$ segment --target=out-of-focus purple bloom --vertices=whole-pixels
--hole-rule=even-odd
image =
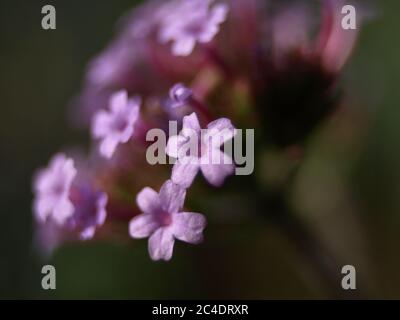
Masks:
[[[93,238],[96,228],[102,226],[104,223],[107,215],[106,208],[108,198],[106,194],[103,192],[95,190],[87,184],[83,184],[74,188],[71,197],[75,207],[74,214],[67,220],[66,224],[67,228],[74,232],[78,233],[80,240],[87,240]]]
[[[168,155],[177,159],[172,171],[172,181],[187,188],[191,185],[198,171],[201,170],[204,176],[209,183],[215,186],[221,186],[227,176],[233,174],[235,166],[231,157],[222,152],[220,148],[225,142],[233,138],[236,132],[230,120],[226,118],[221,118],[209,123],[205,134],[201,134],[201,130],[196,113],[183,117],[183,128],[179,135],[170,137],[167,144],[166,151]]]
[[[137,97],[129,99],[126,91],[122,90],[114,94],[110,98],[110,111],[101,110],[96,113],[93,119],[92,132],[93,137],[101,139],[100,146],[100,154],[107,158],[111,158],[118,144],[125,143],[131,138],[134,132],[134,125],[139,116],[140,98]]]
[[[128,71],[130,66],[133,64],[135,57],[135,50],[133,50],[132,46],[127,46],[126,41],[120,40],[111,44],[106,50],[96,57],[94,59],[90,64],[88,68],[87,79],[89,83],[95,86],[104,87],[108,85],[117,83],[122,81],[123,75]]]
[[[169,180],[162,185],[159,193],[148,187],[144,188],[137,196],[137,204],[143,213],[133,218],[130,223],[129,230],[131,237],[136,238],[142,238],[149,237],[148,247],[150,256],[153,260],[170,260],[172,256],[175,238],[176,239],[193,244],[198,244],[203,240],[203,236],[202,232],[206,225],[206,219],[202,214],[190,212],[182,212],[182,210],[186,194],[185,189]]]
[[[94,237],[96,229],[104,224],[107,214],[106,210],[107,198],[106,194],[93,188],[88,181],[84,182],[79,177],[74,180],[70,190],[70,198],[74,208],[73,214],[66,219],[62,224],[57,223],[54,219],[48,219],[45,221],[38,221],[35,239],[36,244],[44,255],[50,255],[61,244],[69,241],[84,240],[88,240]]]
[[[150,0],[147,1],[139,7],[134,9],[127,15],[122,19],[122,23],[124,24],[128,34],[134,39],[142,39],[150,36],[153,31],[159,26],[161,21],[168,15],[173,11],[177,3],[182,0]]]
[[[49,165],[46,169],[42,169],[37,175],[34,180],[34,189],[35,193],[34,210],[36,216],[40,222],[44,222],[49,216],[61,226],[73,213],[74,207],[69,197],[70,189],[77,172],[74,166],[74,161],[63,154],[57,154],[52,159]]]
[[[173,108],[183,106],[189,103],[189,101],[193,94],[192,90],[180,83],[178,83],[173,86],[170,90],[169,94],[170,98],[168,102],[168,107]]]
[[[162,21],[159,33],[159,38],[161,42],[173,41],[172,50],[172,54],[179,56],[186,56],[192,53],[195,46],[196,42],[203,43],[210,42],[219,31],[219,26],[226,18],[229,7],[225,4],[216,4],[210,7],[212,0],[180,0],[173,8],[170,13],[166,15]]]

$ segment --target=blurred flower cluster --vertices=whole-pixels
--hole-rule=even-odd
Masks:
[[[205,164],[199,160],[213,153],[225,158],[219,149],[223,143],[233,138],[236,128],[254,128],[256,135],[255,146],[256,154],[269,147],[294,150],[301,150],[313,129],[327,116],[334,111],[340,97],[337,82],[341,69],[351,53],[357,34],[357,30],[344,30],[340,27],[342,1],[325,0],[313,5],[308,1],[216,0],[151,0],[124,16],[120,22],[118,33],[105,49],[89,63],[81,93],[73,100],[74,123],[92,131],[93,147],[89,155],[59,153],[54,156],[47,167],[38,171],[34,178],[34,212],[37,223],[38,241],[44,249],[50,251],[63,242],[98,238],[110,240],[123,234],[135,239],[148,237],[149,254],[153,260],[170,260],[175,240],[196,244],[202,241],[207,212],[196,213],[196,204],[214,188],[223,188],[234,181],[234,164]],[[169,139],[164,152],[169,156],[178,158],[177,146],[202,128],[212,129],[218,133],[224,132],[218,145],[211,145],[206,139],[196,141],[201,151],[199,156],[173,165],[151,165],[146,160],[146,151],[152,142],[145,137],[152,128],[164,129]],[[177,121],[182,130],[178,135],[169,136],[168,125],[171,120]],[[183,207],[188,193],[190,208]]]

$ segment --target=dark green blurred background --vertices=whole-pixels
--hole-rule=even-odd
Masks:
[[[46,292],[41,289],[41,266],[46,263],[34,249],[32,243],[33,231],[31,207],[31,177],[36,168],[45,164],[54,152],[75,144],[88,145],[89,133],[71,128],[67,116],[67,106],[80,89],[86,63],[105,46],[114,33],[117,18],[134,5],[135,1],[10,1],[0,0],[0,95],[1,99],[0,142],[0,192],[1,198],[0,249],[0,298],[329,298],[328,294],[308,264],[275,226],[255,224],[250,218],[241,224],[218,225],[218,218],[211,218],[206,231],[206,243],[196,248],[179,243],[171,263],[154,263],[149,259],[145,240],[129,244],[111,244],[89,243],[62,247],[49,262],[57,268],[57,291]],[[359,44],[343,78],[349,109],[330,120],[314,135],[309,156],[302,170],[293,200],[304,220],[314,229],[324,243],[339,255],[345,263],[355,265],[362,290],[368,298],[400,298],[400,97],[398,75],[400,71],[400,45],[398,40],[400,1],[388,0],[377,2],[373,20],[363,27]],[[41,7],[46,4],[55,5],[57,12],[57,29],[49,32],[41,29]],[[223,209],[235,211],[235,202]]]

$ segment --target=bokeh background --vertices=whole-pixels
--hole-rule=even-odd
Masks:
[[[116,20],[139,1],[132,0],[106,1],[22,1],[0,0],[0,95],[1,99],[0,134],[0,214],[0,298],[22,298],[275,298],[328,298],[332,297],[311,265],[275,224],[267,223],[261,224],[250,216],[246,219],[230,219],[226,224],[220,215],[240,216],[247,211],[240,197],[230,198],[218,193],[210,202],[211,217],[206,232],[206,241],[198,248],[178,243],[172,262],[155,264],[148,258],[146,241],[127,243],[88,243],[62,246],[48,261],[33,247],[33,233],[31,177],[36,168],[44,165],[55,151],[78,144],[84,147],[89,145],[89,132],[73,128],[68,120],[68,104],[79,91],[87,62],[105,46],[114,33]],[[398,40],[400,2],[393,0],[378,1],[373,8],[373,18],[363,25],[357,48],[342,77],[346,98],[344,107],[317,129],[312,137],[305,163],[299,173],[292,199],[301,219],[330,251],[335,253],[344,264],[355,265],[357,272],[357,292],[347,292],[344,297],[400,298],[400,92],[398,88],[400,69],[400,44]],[[57,269],[57,289],[52,291],[41,290],[41,266],[52,263]],[[41,7],[46,4],[55,5],[57,12],[57,29],[50,31],[41,30]],[[266,155],[265,167],[270,179],[280,179],[279,159]],[[334,266],[339,276],[341,269]]]

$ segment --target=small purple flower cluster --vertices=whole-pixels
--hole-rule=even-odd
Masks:
[[[273,91],[275,78],[284,87],[283,79],[294,58],[301,71],[310,70],[323,78],[334,79],[346,60],[354,43],[355,32],[342,41],[342,33],[337,27],[337,5],[328,0],[324,0],[321,26],[312,42],[307,36],[311,23],[305,18],[306,12],[304,2],[300,7],[282,6],[274,16],[270,15],[265,0],[151,0],[131,12],[121,22],[122,28],[107,48],[89,64],[82,92],[74,102],[76,124],[91,126],[92,137],[95,143],[88,160],[80,161],[61,153],[54,156],[47,168],[38,172],[34,179],[34,211],[38,226],[39,238],[45,248],[52,248],[63,241],[91,239],[95,236],[111,237],[115,229],[109,226],[120,223],[129,224],[129,236],[135,239],[149,237],[148,246],[152,260],[171,260],[175,238],[194,245],[202,241],[206,220],[203,214],[185,211],[184,206],[186,194],[200,170],[210,186],[221,187],[228,176],[234,173],[235,165],[231,158],[220,150],[222,145],[236,135],[236,127],[254,128],[266,126],[259,116],[270,110],[265,108],[262,92],[268,92],[273,98],[282,97]],[[154,127],[167,131],[169,120],[177,120],[181,126],[180,134],[169,136],[165,150],[166,155],[177,159],[171,171],[168,166],[153,166],[146,162],[147,132]],[[199,151],[195,156],[181,152],[181,146],[191,141]],[[321,91],[330,96],[333,81],[329,81]],[[285,20],[295,8],[298,19]],[[199,134],[202,127],[208,130],[205,136]],[[147,185],[161,187],[158,193],[153,189]],[[136,207],[131,198],[136,193]],[[300,34],[296,38],[287,35]],[[291,95],[283,93],[284,98]]]

